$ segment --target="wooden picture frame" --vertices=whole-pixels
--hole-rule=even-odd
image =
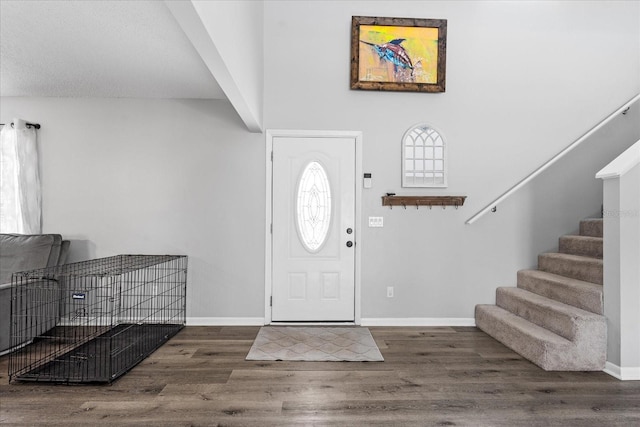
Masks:
[[[432,92],[445,92],[446,70],[446,51],[447,19],[437,19],[393,18],[353,16],[351,38],[351,89],[393,91]]]

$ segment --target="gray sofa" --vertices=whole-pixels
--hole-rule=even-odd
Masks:
[[[63,240],[61,235],[56,234],[23,235],[17,234],[0,234],[0,355],[7,353],[12,350],[10,333],[11,317],[11,289],[12,273],[55,266],[64,264],[67,258],[70,244],[69,240]],[[40,334],[55,325],[42,324],[32,331],[34,335]],[[18,347],[23,344],[19,343]]]

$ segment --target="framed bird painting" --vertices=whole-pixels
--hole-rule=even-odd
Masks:
[[[440,19],[389,18],[353,16],[352,21],[351,52],[351,89],[395,91],[437,92],[445,92],[447,20]]]

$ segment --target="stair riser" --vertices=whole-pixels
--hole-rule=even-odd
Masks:
[[[502,318],[487,306],[478,305],[475,312],[476,324],[483,331],[543,369],[549,371],[599,371],[603,369],[606,361],[606,331],[603,339],[603,331],[596,331],[596,338],[592,341],[577,344],[569,342],[565,343],[547,342],[536,337],[524,330],[511,324],[508,318]]]
[[[530,301],[516,296],[508,292],[508,289],[499,288],[496,293],[496,305],[510,312],[569,340],[575,341],[584,339],[584,333],[589,334],[592,327],[593,323],[606,321],[601,315],[597,320],[595,315],[584,317],[579,317],[574,314],[556,311],[551,307],[537,305],[534,301]]]
[[[558,355],[567,354],[571,352],[571,343],[566,343],[563,345],[546,343],[547,342],[528,335],[522,331],[514,327],[508,321],[497,316],[490,311],[485,310],[483,306],[476,306],[475,318],[477,327],[506,346],[545,370],[568,370],[567,365],[558,360]]]
[[[525,270],[518,272],[517,279],[517,284],[518,288],[524,289],[539,295],[597,314],[603,315],[603,294],[601,285],[597,285],[585,284],[585,286],[572,285],[568,283],[560,281],[554,281],[537,277]]]
[[[587,236],[599,237],[603,237],[603,221],[598,219],[592,220],[584,220],[580,222],[579,231],[580,229],[580,235]]]
[[[562,253],[597,258],[602,259],[603,255],[603,243],[601,239],[589,240],[577,239],[572,236],[562,236],[559,241],[559,252]]]
[[[538,266],[540,270],[556,274],[562,276],[585,281],[602,285],[603,283],[603,268],[602,263],[594,262],[588,258],[581,260],[573,260],[561,259],[540,255],[538,258]]]

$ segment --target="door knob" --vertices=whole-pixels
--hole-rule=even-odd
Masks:
[[[347,241],[346,246],[350,248],[351,247],[353,246],[353,242],[351,241]]]

